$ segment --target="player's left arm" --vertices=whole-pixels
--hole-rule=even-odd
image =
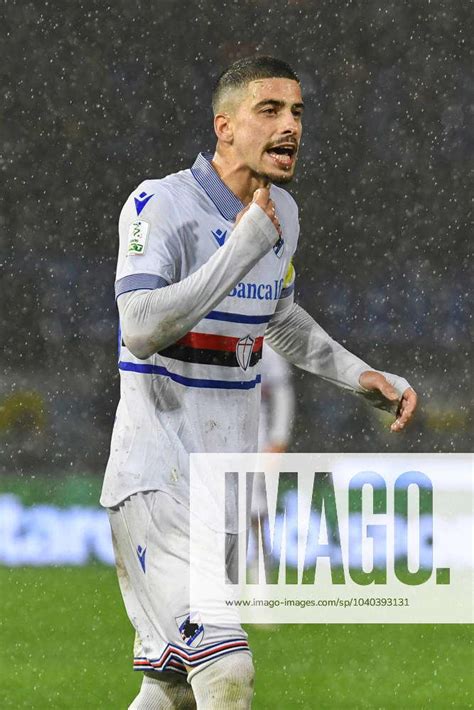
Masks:
[[[274,316],[270,322],[266,332],[266,339],[273,349],[293,364],[339,386],[350,390],[362,396],[374,406],[394,413],[396,417],[390,428],[394,432],[402,431],[413,417],[417,403],[417,395],[406,379],[394,374],[376,370],[331,338],[327,332],[304,310],[293,302],[294,272],[292,265],[283,292]]]

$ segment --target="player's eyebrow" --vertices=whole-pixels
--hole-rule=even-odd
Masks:
[[[263,99],[257,103],[254,107],[255,111],[261,108],[266,105],[270,105],[276,108],[282,108],[288,103],[282,100],[270,99]],[[304,110],[304,103],[302,102],[292,103],[291,108],[296,109]]]

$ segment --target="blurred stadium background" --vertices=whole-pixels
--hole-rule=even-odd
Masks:
[[[96,507],[119,389],[115,352],[117,320],[113,294],[118,212],[129,193],[144,177],[158,177],[190,165],[198,151],[214,147],[210,98],[213,80],[233,59],[260,51],[289,60],[301,77],[307,107],[299,169],[291,191],[301,207],[301,240],[296,262],[298,299],[334,337],[375,366],[405,375],[422,396],[418,423],[401,437],[389,435],[385,421],[352,398],[302,373],[296,374],[297,416],[292,451],[369,451],[458,452],[470,450],[468,273],[470,185],[467,178],[474,145],[472,126],[474,87],[469,60],[469,5],[462,2],[315,2],[311,0],[262,0],[135,3],[119,0],[111,5],[86,0],[56,4],[7,1],[3,5],[1,169],[5,182],[0,198],[1,289],[0,460],[0,581],[3,610],[1,626],[0,706],[7,708],[122,708],[132,698],[139,679],[129,671],[130,636],[111,566],[107,530]],[[250,629],[259,673],[255,708],[469,708],[469,631],[459,627],[386,627]]]

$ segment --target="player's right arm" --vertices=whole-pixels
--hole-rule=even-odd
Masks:
[[[280,227],[275,215],[274,206],[267,189],[256,190],[253,201],[240,215],[229,239],[207,262],[191,275],[179,281],[172,283],[176,276],[176,261],[180,258],[176,248],[177,234],[173,232],[173,221],[166,212],[162,215],[143,211],[143,216],[156,223],[145,222],[150,233],[145,235],[142,245],[138,234],[138,246],[133,246],[133,227],[125,223],[121,241],[121,251],[116,285],[117,299],[123,339],[127,347],[137,358],[144,359],[174,343],[188,332],[228,294],[232,289],[274,245],[280,237]],[[142,247],[148,251],[134,252]],[[168,205],[172,212],[173,206]]]

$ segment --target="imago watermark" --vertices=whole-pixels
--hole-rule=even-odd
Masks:
[[[465,454],[192,454],[190,472],[190,581],[191,607],[205,623],[464,623],[472,621],[473,556],[472,545],[472,458]]]

